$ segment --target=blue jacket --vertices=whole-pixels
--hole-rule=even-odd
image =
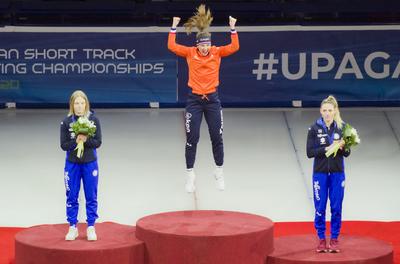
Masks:
[[[91,112],[89,116],[89,120],[93,121],[96,126],[96,132],[94,137],[89,137],[84,144],[84,152],[82,157],[80,158],[77,157],[75,149],[76,145],[76,136],[73,132],[71,126],[78,118],[78,117],[74,115],[66,117],[61,123],[60,132],[60,145],[63,150],[67,151],[67,155],[66,159],[71,162],[76,163],[86,163],[91,162],[97,160],[97,155],[96,148],[101,147],[102,139],[100,123],[97,117]]]
[[[309,128],[307,139],[307,158],[314,158],[314,162],[313,169],[314,172],[344,172],[344,157],[348,157],[350,155],[350,151],[347,152],[343,150],[338,150],[336,157],[331,156],[327,158],[325,155],[325,148],[329,146],[334,140],[338,140],[342,138],[342,130],[338,128],[336,122],[332,123],[329,129],[326,126],[322,118],[321,118],[316,121],[316,123]]]

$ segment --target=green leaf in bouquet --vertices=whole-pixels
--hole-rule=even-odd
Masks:
[[[343,134],[343,138],[346,138],[351,137],[351,132],[352,128],[349,124],[345,124],[345,127],[344,125],[342,136]]]
[[[82,134],[88,136],[88,137],[92,137],[94,136],[96,131],[96,127],[94,124],[94,122],[85,117],[80,117],[77,121],[72,124],[71,127],[73,131],[76,135]],[[75,149],[76,151],[77,149],[77,157],[80,158],[83,156],[84,150],[84,145],[82,141],[80,141]]]
[[[79,128],[78,134],[88,135],[89,133],[89,128],[85,127],[80,127],[82,128]]]

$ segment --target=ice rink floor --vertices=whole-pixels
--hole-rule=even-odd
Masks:
[[[225,108],[224,113],[225,175],[226,189],[223,193],[217,190],[213,176],[214,165],[206,122],[203,120],[195,167],[197,177],[195,194],[187,194],[184,189],[185,177],[184,147],[185,143],[183,109],[94,109],[102,124],[103,144],[99,150],[99,222],[110,221],[126,224],[134,224],[136,220],[149,214],[168,211],[202,209],[215,209],[247,212],[263,215],[274,221],[314,221],[311,183],[312,161],[306,157],[305,148],[308,127],[319,117],[319,109],[243,109]],[[65,222],[65,192],[63,174],[65,155],[59,145],[59,125],[68,110],[46,110],[2,109],[0,113],[0,226],[27,226]],[[367,220],[400,221],[400,108],[342,108],[341,112],[344,120],[354,126],[359,132],[362,142],[346,160],[346,186],[343,213],[343,220]],[[80,220],[85,221],[84,205],[80,209]],[[80,204],[85,205],[82,196]]]

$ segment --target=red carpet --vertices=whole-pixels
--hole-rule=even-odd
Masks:
[[[25,228],[16,228],[0,227],[0,264],[7,264],[14,263],[14,254],[15,250],[14,237],[16,233],[24,229]]]
[[[394,260],[396,264],[400,264],[400,222],[379,222],[357,221],[344,221],[342,229],[342,234],[353,235],[359,235],[368,236],[386,241],[392,244],[394,249]],[[24,228],[18,228],[0,227],[0,264],[9,264],[14,263],[14,237],[17,232]],[[311,234],[315,233],[312,222],[281,222],[279,223],[275,223],[274,227],[275,237],[279,236],[299,234]]]

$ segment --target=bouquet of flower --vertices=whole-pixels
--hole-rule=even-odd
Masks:
[[[77,121],[73,123],[71,127],[76,136],[77,135],[82,134],[87,136],[88,137],[92,137],[94,136],[96,131],[96,127],[93,121],[91,121],[86,117],[79,117]],[[84,148],[84,143],[83,141],[79,141],[75,149],[73,150],[77,150],[77,157],[80,158],[83,156]]]
[[[351,125],[347,124],[346,123],[342,131],[342,140],[344,140],[344,149],[345,151],[349,151],[351,147],[358,145],[361,141],[358,134],[356,129],[354,129]],[[333,146],[328,150],[327,150],[325,154],[327,158],[333,154],[335,158],[337,156],[336,155],[341,146],[340,142],[335,142]]]

